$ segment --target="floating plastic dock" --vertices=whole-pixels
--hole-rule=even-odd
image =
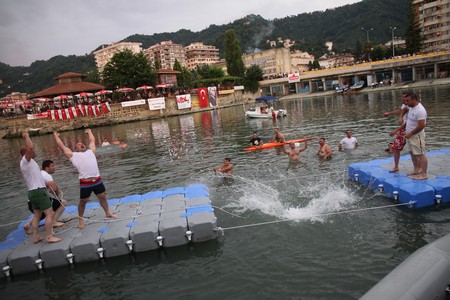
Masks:
[[[0,277],[4,277],[56,267],[98,260],[104,258],[119,256],[135,252],[147,251],[164,247],[173,247],[195,242],[201,242],[217,238],[220,230],[217,226],[213,208],[205,185],[198,184],[185,187],[176,187],[161,191],[154,191],[141,195],[131,195],[118,199],[113,199],[108,201],[111,210],[118,215],[118,219],[106,219],[104,211],[98,202],[88,202],[85,213],[86,225],[82,230],[78,229],[77,206],[67,206],[61,218],[73,218],[62,227],[54,229],[56,236],[64,239],[57,243],[49,243],[41,242],[34,245],[32,236],[27,236],[23,230],[24,220],[0,245]],[[41,226],[40,231],[42,237],[45,233]]]
[[[450,148],[427,152],[428,164],[428,180],[414,180],[407,176],[407,172],[412,170],[412,163],[409,154],[400,157],[399,167],[400,171],[395,173],[388,173],[393,166],[393,157],[388,158],[350,164],[348,167],[348,173],[349,179],[360,183],[374,190],[378,191],[400,203],[410,203],[409,207],[414,208],[420,208],[427,207],[442,203],[450,203]]]

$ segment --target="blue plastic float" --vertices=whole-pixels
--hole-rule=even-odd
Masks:
[[[85,228],[81,230],[77,227],[77,206],[67,206],[61,218],[74,218],[61,228],[55,228],[55,235],[62,237],[63,241],[56,243],[47,243],[43,242],[34,244],[31,236],[26,236],[23,230],[23,226],[27,220],[22,223],[0,243],[0,278],[50,268],[75,264],[128,254],[132,252],[148,251],[162,247],[171,247],[183,245],[192,242],[201,242],[217,238],[220,230],[216,224],[216,219],[206,186],[201,184],[197,184],[184,187],[176,187],[161,191],[153,191],[140,195],[129,195],[119,199],[112,199],[108,201],[111,210],[119,215],[117,219],[106,218],[103,210],[97,201],[88,203],[84,217],[87,219]]]
[[[450,148],[444,149],[427,152],[428,164],[428,180],[414,180],[406,175],[407,171],[412,169],[412,163],[409,155],[401,156],[399,166],[401,172],[393,173],[389,172],[393,165],[393,157],[382,159],[378,159],[370,161],[353,163],[348,166],[348,175],[350,180],[357,182],[389,197],[400,203],[411,203],[409,207],[416,208],[427,207],[442,203],[450,203]]]

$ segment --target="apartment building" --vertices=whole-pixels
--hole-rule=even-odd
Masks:
[[[94,52],[94,56],[99,73],[103,72],[105,66],[111,59],[116,53],[121,52],[127,49],[134,53],[138,53],[142,51],[142,43],[126,42],[115,42],[110,45],[98,50]]]
[[[244,63],[246,67],[250,67],[252,65],[256,65],[260,67],[263,71],[263,76],[266,78],[276,78],[286,76],[291,72],[291,57],[289,48],[274,48],[267,50],[246,54],[242,56]]]
[[[422,30],[422,35],[424,39],[422,49],[424,52],[428,52],[450,50],[450,0],[414,0],[413,3],[415,9],[418,17],[418,21]]]
[[[292,71],[296,72],[300,72],[307,71],[309,66],[309,62],[313,63],[315,58],[314,55],[309,54],[308,52],[304,52],[299,50],[296,50],[291,52],[291,63],[293,67]]]
[[[181,66],[186,67],[186,53],[184,47],[180,44],[176,44],[171,41],[164,41],[154,45],[145,50],[144,49],[144,54],[151,63],[158,61],[161,69],[173,69],[176,59],[180,64]]]
[[[219,50],[214,46],[209,45],[205,45],[200,42],[195,42],[185,47],[186,59],[186,68],[190,70],[194,70],[197,66],[206,65],[211,65],[219,62]]]

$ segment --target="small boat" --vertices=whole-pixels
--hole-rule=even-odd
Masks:
[[[288,140],[283,143],[275,142],[271,142],[263,143],[263,145],[261,146],[254,146],[242,149],[245,151],[253,151],[258,150],[267,149],[275,147],[281,147],[285,145],[288,145],[292,143],[299,143],[307,141],[314,139],[313,137],[307,137],[305,138],[293,140]]]
[[[346,92],[349,88],[349,85],[348,84],[340,87],[336,87],[336,93],[342,93]]]
[[[250,118],[266,118],[271,119],[269,118],[283,117],[287,116],[287,110],[282,109],[276,110],[272,108],[274,107],[262,106],[256,106],[258,107],[251,108],[245,112],[245,115]]]
[[[355,83],[355,84],[350,87],[350,88],[352,91],[356,91],[364,87],[365,82],[366,81],[362,80]]]
[[[245,113],[246,116],[250,118],[270,118],[283,117],[287,116],[287,110],[283,109],[279,109],[277,110],[273,108],[273,104],[278,99],[274,96],[262,96],[264,97],[259,97],[255,99],[257,105],[253,108],[248,109]]]

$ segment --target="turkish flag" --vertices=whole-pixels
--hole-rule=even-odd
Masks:
[[[208,106],[208,95],[207,88],[198,88],[198,92],[199,106],[203,108]]]

